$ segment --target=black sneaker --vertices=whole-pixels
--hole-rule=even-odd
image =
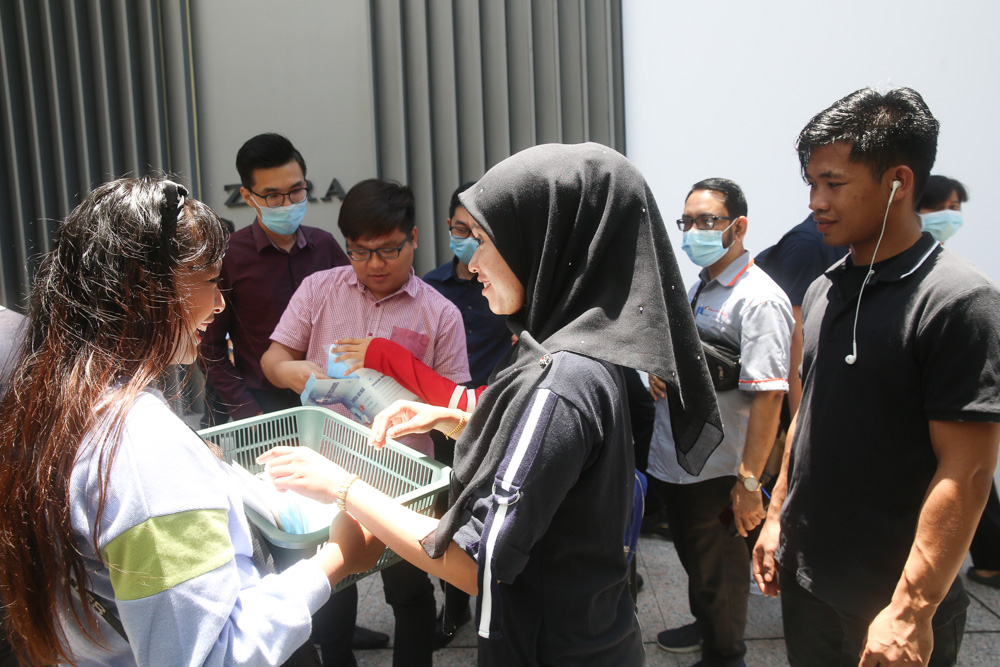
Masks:
[[[661,648],[669,652],[676,653],[692,653],[700,650],[701,635],[695,622],[687,625],[663,631],[657,634],[657,645]]]
[[[352,634],[352,650],[369,650],[383,648],[389,643],[389,636],[385,633],[369,629],[356,625]]]

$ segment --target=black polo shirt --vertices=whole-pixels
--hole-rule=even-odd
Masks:
[[[801,585],[825,602],[870,619],[888,604],[913,542],[921,504],[937,466],[929,434],[929,420],[1000,422],[1000,290],[977,267],[943,248],[925,233],[913,247],[879,264],[862,295],[857,325],[857,361],[848,365],[859,289],[867,266],[854,267],[849,256],[826,271],[810,286],[804,301],[803,397],[789,469],[789,488],[782,512],[778,562],[795,574]],[[957,579],[938,611],[938,619],[948,619],[969,604],[961,582]]]

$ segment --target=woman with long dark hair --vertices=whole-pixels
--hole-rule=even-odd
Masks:
[[[184,187],[165,179],[121,179],[96,187],[60,226],[54,247],[39,266],[31,298],[27,336],[0,410],[0,495],[6,502],[0,521],[0,595],[6,607],[13,646],[32,664],[281,664],[309,635],[311,614],[328,598],[332,582],[371,563],[377,544],[368,549],[361,529],[346,517],[331,528],[331,541],[317,555],[278,575],[264,575],[253,565],[251,539],[239,496],[221,462],[172,411],[155,387],[170,365],[194,362],[202,330],[225,305],[216,283],[227,240],[220,219],[205,205],[188,197]]]
[[[627,586],[628,562],[622,545],[633,498],[634,465],[622,367],[646,370],[666,379],[678,456],[682,465],[696,475],[722,437],[718,409],[677,265],[653,197],[639,171],[619,153],[598,144],[535,146],[501,162],[459,198],[474,220],[470,230],[479,245],[469,263],[494,313],[505,314],[518,343],[499,362],[472,415],[453,409],[400,401],[376,417],[372,429],[376,447],[389,437],[435,429],[457,439],[452,507],[440,520],[414,515],[308,449],[275,448],[263,456],[279,488],[293,488],[327,502],[337,501],[400,556],[476,596],[480,665],[574,664],[636,665],[644,660],[641,635]]]

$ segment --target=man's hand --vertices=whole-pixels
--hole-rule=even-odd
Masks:
[[[769,517],[764,524],[752,553],[752,571],[759,588],[765,596],[777,597],[780,591],[775,554],[778,545],[780,534],[780,521]]]
[[[364,367],[365,357],[368,347],[373,338],[347,338],[336,340],[330,351],[334,354],[339,355],[334,361],[341,362],[350,363],[349,369],[343,374],[346,376],[351,374]]]
[[[311,374],[315,374],[318,379],[327,379],[328,377],[324,370],[315,363],[306,360],[298,361],[284,361],[274,365],[274,373],[278,380],[275,385],[289,388],[297,394],[302,393]]]
[[[918,612],[908,609],[897,609],[893,603],[878,614],[869,627],[865,646],[862,652],[859,667],[887,667],[893,665],[928,665],[933,647],[933,637],[932,620],[934,608]]]
[[[763,521],[766,516],[762,501],[761,490],[750,492],[745,487],[741,481],[737,481],[730,494],[733,507],[734,524],[741,537],[747,537],[748,533]]]
[[[650,373],[648,376],[649,381],[650,393],[654,401],[667,398],[665,381],[658,377]]]

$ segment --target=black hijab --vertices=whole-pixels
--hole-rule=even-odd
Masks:
[[[456,445],[454,470],[457,496],[436,530],[423,541],[430,556],[442,556],[457,528],[468,520],[467,500],[481,485],[490,484],[528,400],[549,365],[541,360],[555,351],[569,351],[614,364],[654,373],[665,380],[679,465],[697,475],[722,438],[722,427],[715,395],[676,260],[654,198],[638,169],[618,152],[596,143],[573,145],[549,144],[526,149],[495,166],[477,183],[459,196],[463,205],[491,239],[525,289],[525,306],[507,319],[511,330],[519,336],[518,343],[498,363],[471,419]]]

